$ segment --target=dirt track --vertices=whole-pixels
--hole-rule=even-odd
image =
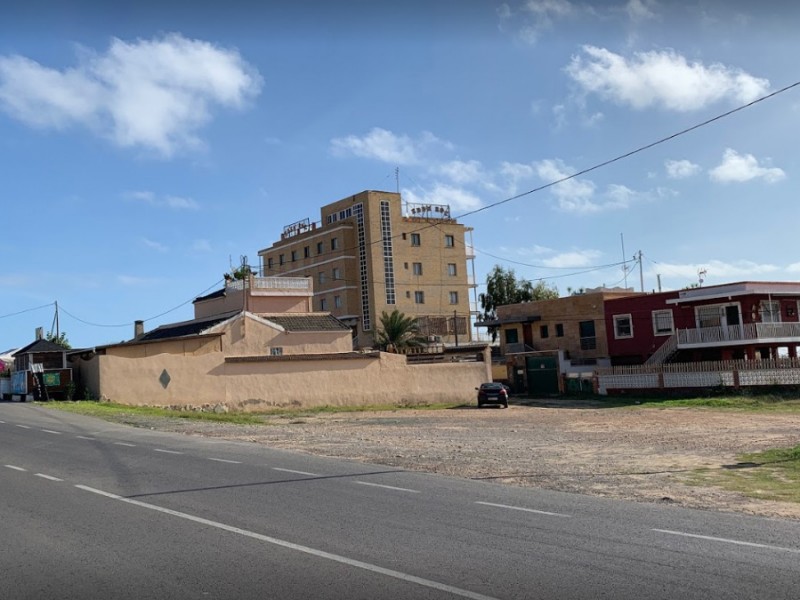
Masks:
[[[571,402],[554,405],[512,406],[507,410],[490,408],[480,410],[469,407],[446,410],[409,410],[326,414],[298,417],[272,417],[265,426],[241,426],[196,422],[180,419],[149,421],[137,417],[126,421],[142,426],[208,436],[251,441],[274,447],[481,480],[643,501],[669,502],[685,506],[800,519],[800,505],[755,500],[714,488],[691,487],[682,483],[689,471],[701,467],[720,468],[737,463],[737,454],[800,444],[800,415],[674,408],[598,408],[590,403]]]

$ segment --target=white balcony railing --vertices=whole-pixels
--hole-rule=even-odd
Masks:
[[[311,281],[309,278],[295,277],[253,277],[253,290],[290,290],[311,291]],[[244,283],[241,279],[227,282],[226,286],[231,289],[242,290]]]
[[[685,348],[694,346],[723,345],[730,345],[739,342],[756,342],[762,340],[800,340],[800,323],[794,322],[792,323],[753,323],[723,327],[712,327],[678,330],[677,334],[678,340],[678,348]]]

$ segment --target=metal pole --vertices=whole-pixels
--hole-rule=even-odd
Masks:
[[[455,347],[458,347],[459,344],[458,339],[458,331],[457,314],[457,310],[454,310],[454,327],[455,343]]]
[[[639,250],[638,255],[639,270],[640,280],[640,290],[643,294],[644,291],[643,276],[642,255],[642,252],[643,251]]]

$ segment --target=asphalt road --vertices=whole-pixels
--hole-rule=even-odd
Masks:
[[[0,403],[0,599],[223,599],[278,598],[349,599],[537,599],[797,599],[800,595],[800,526],[798,522],[635,503],[449,478],[271,449],[253,444],[213,440],[125,427],[27,404]]]

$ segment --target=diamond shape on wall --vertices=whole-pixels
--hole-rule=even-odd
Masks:
[[[166,389],[169,384],[171,380],[171,378],[166,369],[164,369],[159,377],[159,382],[161,383],[162,387]]]

